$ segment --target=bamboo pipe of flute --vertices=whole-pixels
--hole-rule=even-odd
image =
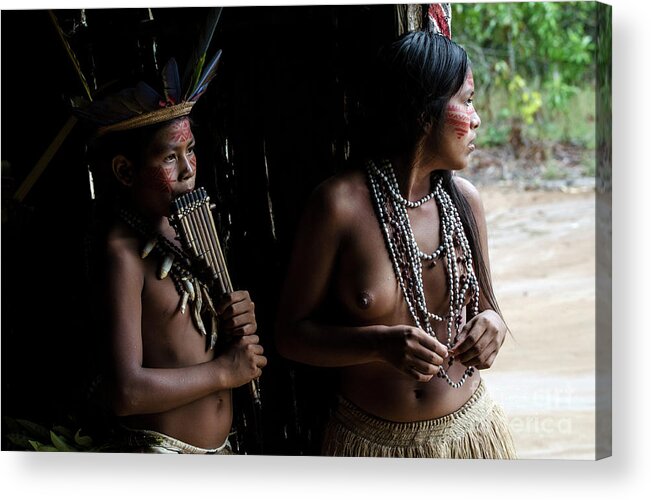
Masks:
[[[206,232],[211,235],[210,241],[213,246],[212,250],[215,254],[215,259],[219,264],[221,273],[223,273],[224,282],[226,286],[225,293],[229,293],[233,292],[233,286],[228,271],[223,253],[220,245],[218,236],[212,215],[209,209],[209,198],[206,197],[200,208],[202,216],[201,218],[209,227],[206,228]],[[254,379],[249,384],[249,390],[255,405],[261,407],[261,399],[258,379]]]

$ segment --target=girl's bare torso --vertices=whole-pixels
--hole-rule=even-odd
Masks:
[[[389,325],[414,324],[395,275],[380,226],[374,212],[362,172],[347,177],[351,185],[349,203],[353,203],[358,222],[349,228],[339,250],[338,259],[328,302],[338,322],[360,326],[379,324]],[[344,396],[369,413],[388,420],[404,422],[431,419],[451,413],[461,407],[470,397],[479,384],[479,375],[476,371],[461,388],[452,389],[444,379],[436,377],[425,383],[418,382],[386,363],[377,362],[341,368],[341,391]],[[434,252],[440,244],[438,208],[435,201],[431,200],[418,208],[409,210],[410,223],[419,248],[426,253]],[[429,311],[444,316],[449,306],[444,260],[439,259],[434,266],[423,263],[423,281]],[[444,345],[447,341],[446,325],[441,322],[433,322],[437,337]],[[456,362],[449,371],[451,378],[456,381],[462,377],[465,367]]]

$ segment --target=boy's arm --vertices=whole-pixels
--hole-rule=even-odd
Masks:
[[[114,248],[109,248],[107,268],[107,300],[109,308],[109,326],[111,333],[111,349],[114,389],[112,397],[114,410],[119,415],[142,414],[163,412],[189,403],[217,391],[238,387],[259,376],[266,363],[257,335],[247,335],[235,341],[229,349],[216,359],[193,366],[178,368],[146,368],[142,366],[143,354],[141,331],[141,297],[144,281],[144,267],[137,253],[114,243]]]

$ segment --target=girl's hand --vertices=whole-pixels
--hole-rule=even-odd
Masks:
[[[405,325],[387,327],[381,336],[379,352],[381,358],[399,370],[420,382],[427,382],[436,375],[448,354],[445,346],[436,339],[417,327]]]
[[[479,369],[487,369],[491,367],[505,338],[506,332],[506,325],[500,316],[494,310],[485,310],[466,323],[460,333],[458,341],[448,353],[465,366],[473,366]]]

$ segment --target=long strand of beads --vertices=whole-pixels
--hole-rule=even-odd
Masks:
[[[385,172],[380,170],[373,164],[371,164],[371,168],[377,176],[381,177],[394,200],[401,204],[410,208],[416,208],[430,200],[436,195],[433,191],[419,200],[413,202],[406,199],[399,193],[397,182],[392,168],[389,173],[391,177],[389,178]]]
[[[394,271],[407,306],[416,326],[424,330],[431,336],[436,336],[431,321],[446,322],[446,345],[449,349],[456,343],[462,319],[461,313],[468,290],[472,291],[472,310],[474,315],[478,314],[479,289],[472,265],[472,254],[457,210],[448,194],[442,186],[442,178],[438,177],[433,191],[419,200],[411,202],[400,195],[397,179],[390,163],[386,161],[379,167],[372,162],[367,163],[367,176],[374,206],[382,230]],[[439,208],[441,223],[441,245],[432,254],[426,254],[419,249],[413,233],[406,208],[416,208],[434,198]],[[445,267],[449,292],[448,314],[443,317],[428,311],[425,295],[422,272],[422,261],[437,259],[445,255]],[[456,388],[461,386],[474,371],[473,367],[467,367],[461,379],[455,382],[449,376],[446,370],[441,367],[437,376],[445,379],[449,385]],[[461,257],[457,258],[455,243],[460,247]],[[460,268],[465,272],[463,285]],[[450,358],[448,368],[453,364],[454,359]],[[453,339],[453,327],[456,333]]]
[[[435,261],[436,260],[440,257],[441,257],[444,252],[445,248],[444,245],[440,245],[434,252],[430,254],[426,254],[423,252],[419,250],[419,257],[423,260]]]

